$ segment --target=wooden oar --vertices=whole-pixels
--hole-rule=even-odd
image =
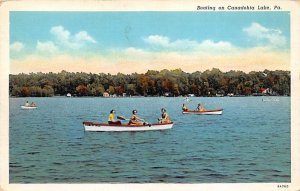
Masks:
[[[121,116],[117,116],[117,119],[124,120],[131,120],[126,118],[127,117]],[[143,121],[145,125],[148,125],[150,127],[152,125],[143,119],[140,120]]]
[[[117,119],[124,120],[131,120],[126,118],[127,117],[121,116],[117,116]]]

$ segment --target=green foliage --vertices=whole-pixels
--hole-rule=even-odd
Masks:
[[[241,71],[235,71],[223,72],[218,69],[215,68],[202,72],[197,71],[192,73],[187,73],[179,69],[169,71],[165,69],[161,71],[148,70],[146,73],[142,74],[133,73],[129,75],[119,73],[115,75],[101,73],[97,74],[78,72],[76,73],[63,71],[59,73],[36,73],[12,75],[9,76],[9,91],[11,96],[25,97],[30,96],[41,97],[59,95],[65,95],[68,93],[79,96],[102,96],[105,91],[112,95],[122,96],[125,92],[127,96],[134,96],[138,95],[147,96],[163,96],[161,95],[177,96],[191,94],[198,96],[213,96],[220,94],[250,95],[260,93],[260,88],[269,88],[273,95],[290,95],[290,71],[279,71],[281,70],[272,71],[266,70],[262,72],[257,72],[253,71],[247,74]]]

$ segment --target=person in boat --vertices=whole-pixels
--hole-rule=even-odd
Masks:
[[[184,104],[183,103],[182,110],[184,111],[188,111],[189,110],[187,106]]]
[[[172,122],[167,112],[166,113],[166,109],[162,108],[161,110],[162,114],[160,119],[159,120],[160,123],[171,123]]]
[[[25,106],[28,107],[30,106],[29,102],[27,101],[26,100]]]
[[[30,105],[30,107],[36,107],[36,105],[33,101]]]
[[[108,124],[121,125],[121,121],[117,120],[115,120],[115,118],[114,113],[115,115],[115,110],[111,110],[108,118]]]
[[[199,103],[196,110],[198,111],[202,111],[201,112],[206,110],[204,106],[203,106]]]
[[[132,115],[130,119],[128,124],[131,125],[143,125],[142,121],[144,121],[144,120],[138,117],[137,114],[137,110],[133,110],[132,113]]]

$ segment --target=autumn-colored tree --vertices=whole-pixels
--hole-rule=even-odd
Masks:
[[[77,90],[78,95],[82,96],[86,96],[88,92],[88,90],[87,86],[83,85],[80,85],[76,87],[76,92]]]
[[[20,91],[20,96],[23,97],[27,97],[31,95],[30,89],[27,87],[22,87]]]

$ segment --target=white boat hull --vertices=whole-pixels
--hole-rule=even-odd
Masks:
[[[114,125],[104,124],[92,122],[83,122],[83,125],[85,129],[85,131],[126,131],[146,131],[163,130],[170,129],[173,127],[173,123],[161,124],[141,125],[137,126],[129,125]]]
[[[34,106],[21,106],[21,109],[30,110],[37,109],[37,106],[33,107]]]
[[[221,115],[223,113],[223,109],[218,109],[216,110],[199,111],[183,111],[183,114],[190,114],[205,115]]]

